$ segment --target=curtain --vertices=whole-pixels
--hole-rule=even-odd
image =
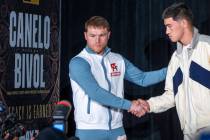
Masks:
[[[176,48],[176,45],[171,43],[165,34],[165,29],[161,16],[164,9],[178,0],[105,0],[101,1],[97,0],[62,0],[62,24],[61,39],[62,37],[61,46],[61,81],[60,90],[61,98],[69,98],[72,102],[72,96],[68,73],[68,66],[70,59],[78,53],[86,44],[83,35],[85,21],[92,16],[98,15],[106,18],[111,25],[111,37],[108,45],[113,51],[121,54],[133,63],[139,68],[144,71],[156,70],[167,66],[173,52]],[[124,125],[129,140],[137,140],[141,139],[156,140],[181,140],[183,137],[175,107],[163,113],[157,114],[149,114],[141,118],[137,118],[124,111]],[[209,8],[210,0],[204,0],[200,1],[196,0],[182,0],[192,9],[194,16],[194,20],[195,26],[199,29],[201,33],[208,34],[210,33],[209,14]],[[152,96],[156,96],[163,93],[164,86],[164,82],[145,88],[134,85],[128,82],[125,82],[125,98],[132,100],[139,98],[147,99]],[[73,119],[73,110],[69,119],[70,127],[70,135],[74,135],[75,125]]]

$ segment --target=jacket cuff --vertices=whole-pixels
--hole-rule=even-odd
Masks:
[[[150,112],[149,110],[150,114],[152,112],[154,112],[154,105],[151,98],[148,100],[147,101],[150,107]]]
[[[122,104],[122,109],[129,110],[130,109],[132,104],[131,101],[125,99],[123,105]]]

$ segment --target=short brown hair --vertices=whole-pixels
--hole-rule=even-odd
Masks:
[[[108,21],[103,17],[99,16],[94,16],[92,17],[85,22],[85,32],[86,32],[88,27],[92,26],[93,27],[99,27],[106,28],[109,32],[110,30],[110,25]]]
[[[175,3],[170,6],[164,10],[163,14],[162,15],[162,19],[171,18],[173,18],[173,20],[177,20],[176,21],[180,19],[185,19],[190,23],[191,23],[192,26],[193,24],[193,15],[191,9],[186,5],[182,2],[177,2],[179,3]]]

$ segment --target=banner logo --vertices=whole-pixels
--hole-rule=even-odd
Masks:
[[[35,5],[39,5],[39,0],[23,0],[23,3],[31,4]]]
[[[112,63],[111,66],[112,71],[111,74],[112,78],[114,76],[120,76],[122,74],[120,73],[122,72],[118,71],[118,67],[116,63]]]
[[[113,72],[118,70],[117,67],[116,63],[112,63],[111,66]]]

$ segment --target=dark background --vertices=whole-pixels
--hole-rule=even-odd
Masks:
[[[61,78],[60,89],[61,99],[69,99],[72,103],[72,93],[68,73],[68,65],[71,58],[81,51],[81,50],[85,45],[85,41],[83,35],[85,21],[92,16],[98,15],[107,18],[111,25],[111,38],[109,42],[109,46],[113,51],[121,54],[132,62],[143,71],[155,70],[167,66],[172,53],[176,47],[175,44],[170,43],[169,39],[165,36],[165,30],[161,16],[163,10],[171,4],[179,0],[61,0],[62,5],[61,20]],[[163,113],[155,114],[149,114],[141,118],[137,118],[125,112],[124,115],[124,124],[128,138],[128,140],[135,140],[139,139],[144,140],[182,140],[182,134],[175,107]],[[182,0],[191,8],[194,14],[194,19],[195,25],[200,31],[200,33],[209,34],[210,32],[210,12],[209,8],[210,4],[210,0]],[[128,82],[125,82],[125,98],[133,100],[139,98],[147,99],[152,96],[163,94],[164,82],[145,88],[134,85]],[[73,112],[72,110],[69,120],[69,135],[73,135],[75,130],[75,125],[73,119]]]

